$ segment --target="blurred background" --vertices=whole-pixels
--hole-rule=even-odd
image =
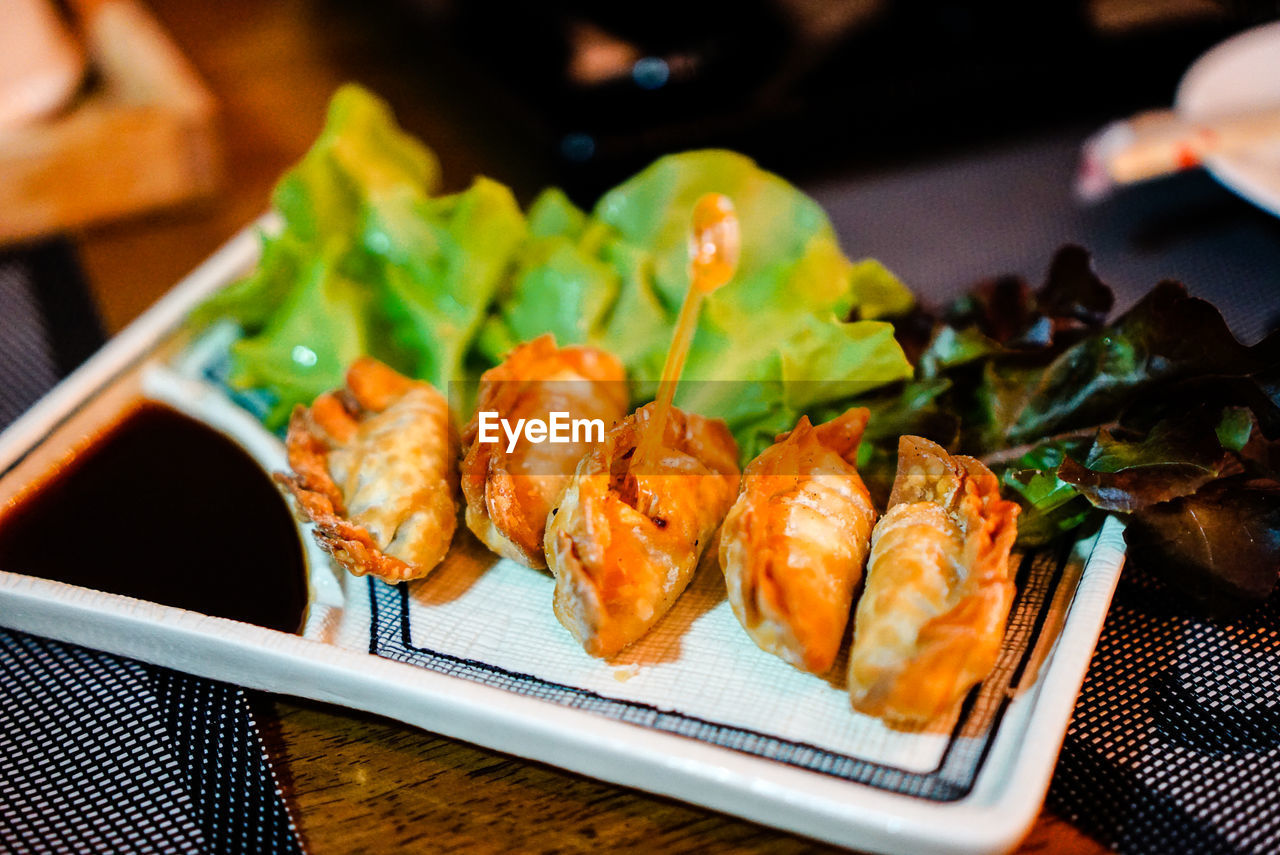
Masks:
[[[1111,119],[1171,102],[1177,82],[1194,57],[1232,33],[1280,16],[1275,0],[969,0],[657,0],[611,3],[498,0],[283,0],[267,3],[251,0],[5,0],[0,86],[0,239],[10,248],[69,234],[108,330],[116,331],[265,206],[274,180],[314,140],[330,93],[345,80],[358,80],[390,100],[403,124],[441,155],[447,189],[458,189],[482,172],[513,186],[524,201],[549,182],[561,184],[582,204],[661,153],[699,146],[736,147],[809,190],[829,206],[850,255],[879,255],[924,293],[945,293],[976,277],[1014,269],[1036,279],[1057,242],[1092,239],[1105,260],[1117,226],[1137,215],[1105,205],[1082,212],[1069,196],[1071,175],[1083,137]],[[1177,210],[1156,190],[1137,205],[1160,213],[1123,237],[1125,252],[1162,253],[1175,233],[1254,213],[1201,176],[1176,188]],[[1115,273],[1141,292],[1155,281],[1116,252]],[[1006,175],[1020,190],[1015,208],[992,183],[991,175]],[[1173,254],[1161,274],[1204,273]],[[973,252],[973,245],[1003,244],[1002,251]],[[922,185],[920,169],[942,169]]]
[[[1204,48],[1270,12],[1264,4],[1223,5],[1210,0],[1050,0],[1040,3],[859,0],[656,0],[644,3],[405,2],[440,39],[432,49],[471,69],[493,104],[534,147],[553,157],[566,182],[588,197],[663,151],[711,144],[743,150],[798,181],[828,169],[925,158],[951,148],[1081,121],[1098,122],[1148,104],[1168,103],[1181,72]]]

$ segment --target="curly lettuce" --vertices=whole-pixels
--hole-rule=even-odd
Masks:
[[[906,310],[913,302],[909,291],[877,262],[852,263],[840,249],[829,220],[817,202],[746,157],[729,151],[705,150],[666,156],[603,196],[589,216],[575,210],[554,190],[540,198],[530,213],[532,240],[517,266],[510,296],[498,306],[483,344],[489,358],[499,358],[501,349],[549,329],[563,343],[591,343],[616,353],[626,364],[638,401],[653,395],[688,282],[688,217],[697,199],[707,192],[725,193],[733,200],[741,227],[743,252],[733,281],[707,299],[687,361],[677,403],[686,409],[726,419],[747,452],[792,426],[801,414],[911,376],[911,368],[888,323],[874,320],[846,321],[854,313],[867,318]]]
[[[525,218],[508,187],[480,177],[463,193],[437,197],[440,168],[433,152],[397,126],[388,105],[363,89],[348,84],[334,94],[323,131],[303,159],[280,179],[272,199],[281,221],[280,230],[263,236],[263,253],[255,271],[198,309],[196,321],[226,316],[239,323],[245,335],[232,346],[230,383],[238,389],[263,390],[272,404],[265,421],[278,428],[295,405],[308,403],[323,391],[341,385],[346,366],[358,355],[372,354],[400,370],[442,386],[462,374],[466,354],[526,232]]]
[[[796,188],[740,154],[712,149],[667,156],[603,196],[591,212],[582,211],[559,190],[547,189],[525,213],[505,186],[482,177],[460,195],[436,196],[440,167],[431,151],[397,127],[387,105],[360,87],[345,86],[334,96],[323,131],[303,160],[283,176],[272,198],[283,227],[266,236],[258,269],[199,309],[198,318],[230,316],[245,333],[232,347],[231,385],[265,392],[273,403],[267,421],[278,427],[292,408],[341,383],[344,366],[364,352],[441,387],[495,364],[512,346],[550,331],[561,344],[591,343],[617,354],[627,367],[637,404],[652,396],[688,283],[687,229],[695,201],[706,192],[726,193],[736,205],[742,231],[742,259],[734,280],[707,300],[690,353],[677,403],[690,410],[727,419],[747,454],[798,418],[911,375],[911,367],[883,317],[910,309],[912,294],[877,261],[851,262],[842,252],[822,207]]]

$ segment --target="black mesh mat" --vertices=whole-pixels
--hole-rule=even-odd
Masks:
[[[1139,568],[1127,567],[1075,710],[1050,791],[1050,804],[1096,837],[1126,853],[1280,852],[1280,685],[1280,596],[1232,621],[1200,620],[1179,611],[1173,597]]]
[[[81,852],[284,853],[300,851],[297,835],[272,773],[245,690],[74,646],[0,629],[0,852],[31,853]]]

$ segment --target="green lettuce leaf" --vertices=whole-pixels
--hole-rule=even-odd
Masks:
[[[1043,443],[1029,450],[1001,472],[1001,483],[1023,507],[1018,522],[1018,544],[1024,547],[1044,545],[1063,533],[1077,528],[1099,514],[1076,486],[1064,480],[1058,475],[1059,467],[1074,454],[1083,454],[1087,448],[1087,442],[1076,440]]]
[[[854,297],[857,318],[869,320],[901,316],[911,311],[915,304],[914,295],[899,279],[880,262],[874,259],[863,259],[849,267],[850,284]]]
[[[1139,394],[1155,386],[1193,375],[1240,375],[1257,369],[1256,361],[1231,333],[1216,308],[1205,301],[1189,296],[1182,285],[1168,281],[1159,284],[1115,323],[1084,338],[1057,357],[1043,372],[1037,372],[1024,387],[1025,397],[997,419],[996,430],[1013,441],[1025,441],[1057,431],[1104,421]]]
[[[537,198],[528,213],[528,241],[520,250],[507,290],[499,304],[497,318],[490,321],[485,339],[478,343],[488,360],[496,363],[511,347],[550,332],[561,343],[582,343],[600,323],[618,294],[620,276],[600,255],[600,245],[608,231],[595,224],[588,229],[587,215],[557,189],[548,189]]]
[[[281,178],[272,199],[283,226],[265,237],[261,262],[253,273],[199,309],[195,318],[231,317],[245,333],[232,350],[231,383],[275,401],[267,422],[278,427],[293,406],[341,384],[346,364],[364,352],[442,388],[496,363],[512,346],[549,332],[561,343],[591,343],[617,354],[629,370],[636,404],[653,396],[688,282],[688,228],[695,201],[707,192],[724,192],[736,203],[743,247],[737,275],[705,304],[680,388],[679,406],[728,421],[741,440],[752,440],[791,428],[801,413],[814,413],[910,376],[912,371],[885,318],[912,309],[911,293],[877,261],[852,262],[841,252],[826,214],[811,198],[743,156],[724,151],[696,151],[664,158],[605,195],[588,215],[557,189],[544,192],[524,214],[507,188],[483,177],[461,194],[436,197],[440,166],[428,149],[398,128],[385,104],[361,88],[347,85],[334,96],[324,129],[309,152]]]
[[[342,384],[345,369],[358,355],[371,354],[403,371],[441,386],[465,374],[466,354],[528,231],[523,214],[507,187],[482,178],[461,194],[433,196],[439,182],[439,164],[430,150],[398,128],[387,105],[360,87],[346,85],[334,95],[322,133],[302,160],[282,177],[272,197],[283,224],[277,233],[264,235],[262,257],[255,271],[199,308],[191,319],[198,324],[219,316],[237,320],[246,335],[232,347],[230,383],[241,390],[263,390],[274,403],[266,423],[279,428],[294,406]]]
[[[1190,417],[1178,420],[1162,420],[1143,436],[1121,429],[1101,429],[1087,454],[1080,463],[1068,456],[1058,468],[1058,477],[1075,487],[1097,507],[1113,511],[1132,512],[1153,504],[1191,494],[1220,474],[1226,462],[1226,453],[1215,432],[1213,424],[1203,418]]]
[[[1224,409],[1221,417],[1215,428],[1215,434],[1223,448],[1229,451],[1240,452],[1247,445],[1253,430],[1253,419],[1251,411],[1244,407],[1229,407]]]
[[[373,332],[377,326],[372,292],[363,285],[336,272],[334,264],[317,255],[259,334],[236,341],[232,346],[232,385],[241,389],[267,389],[274,403],[266,421],[273,427],[283,424],[295,404],[308,403],[324,391],[340,385],[346,368],[356,357],[371,353],[387,359],[391,356],[379,345],[381,338]]]
[[[286,229],[303,242],[348,244],[360,234],[360,223],[371,209],[380,209],[404,219],[413,205],[437,190],[440,177],[439,161],[425,145],[399,128],[387,104],[363,88],[348,83],[334,93],[321,134],[301,161],[279,180],[272,197],[273,208],[284,218]]]
[[[463,361],[516,252],[524,239],[527,223],[508,187],[480,177],[466,192],[420,202],[406,218],[382,218],[396,212],[374,207],[365,231],[366,245],[377,247],[376,256],[382,263],[373,280],[382,282],[382,309],[392,323],[392,340],[408,358],[408,372],[443,389],[450,381],[464,379]]]
[[[1196,493],[1146,508],[1132,516],[1125,531],[1125,539],[1135,560],[1159,573],[1160,577],[1213,615],[1230,615],[1263,601],[1275,590],[1280,562],[1280,483],[1263,480],[1251,480],[1241,475],[1216,480]]]
[[[563,343],[591,343],[616,353],[627,366],[637,402],[652,396],[688,284],[689,216],[698,197],[720,191],[733,199],[742,231],[742,256],[733,282],[707,298],[685,369],[677,403],[692,411],[724,418],[744,445],[755,445],[754,437],[791,428],[799,415],[910,376],[911,369],[887,322],[843,320],[856,310],[874,317],[911,308],[911,294],[878,263],[852,264],[840,250],[829,221],[817,203],[780,178],[757,167],[748,157],[712,149],[667,156],[605,195],[584,223],[570,212],[536,217],[554,225],[539,228],[517,267],[510,296],[487,327],[481,345],[492,358],[496,347],[552,330]],[[552,199],[556,211],[565,212],[564,202]]]
[[[261,246],[259,260],[254,270],[250,274],[215,294],[195,309],[188,319],[189,324],[199,327],[221,318],[231,318],[246,330],[258,332],[267,323],[314,262],[318,254],[287,230],[272,237],[261,231],[258,236]]]

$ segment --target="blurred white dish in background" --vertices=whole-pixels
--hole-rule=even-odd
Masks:
[[[83,76],[85,65],[83,52],[64,24],[50,0],[3,0],[3,24],[0,28],[0,132],[23,125],[56,111],[74,95]]]
[[[1280,21],[1246,31],[1218,45],[1195,62],[1181,80],[1175,99],[1176,110],[1181,116],[1194,121],[1206,121],[1280,106]],[[1208,157],[1204,166],[1225,186],[1273,214],[1280,216],[1280,137],[1244,150]]]

